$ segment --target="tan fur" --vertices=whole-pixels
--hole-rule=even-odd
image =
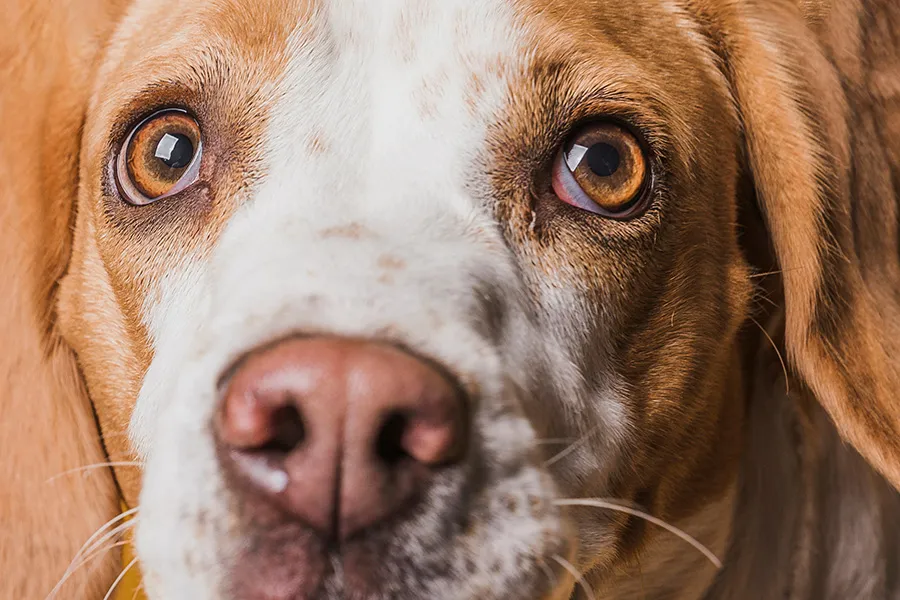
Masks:
[[[83,542],[98,527],[118,513],[117,493],[110,470],[68,471],[107,460],[72,351],[61,340],[52,316],[57,280],[65,268],[71,242],[70,223],[75,197],[80,135],[91,74],[117,9],[113,3],[94,1],[75,4],[51,2],[6,2],[0,4],[0,75],[0,239],[0,342],[0,534],[0,598],[43,598],[57,582]],[[80,570],[62,592],[66,598],[92,600],[102,596],[118,569],[118,552],[112,551],[88,568]]]
[[[98,90],[91,104],[92,119],[85,130],[82,152],[82,201],[75,225],[75,239],[69,273],[61,283],[59,322],[65,337],[78,354],[102,432],[122,433],[127,431],[134,403],[153,354],[143,320],[145,299],[158,293],[158,286],[167,269],[190,256],[203,257],[259,175],[259,142],[266,125],[266,111],[246,111],[251,100],[264,107],[267,87],[282,71],[280,48],[288,43],[292,24],[310,10],[309,2],[271,2],[267,10],[249,17],[231,3],[198,3],[192,15],[152,5],[153,14],[129,15],[130,19],[151,21],[158,27],[174,30],[183,23],[182,40],[213,40],[191,46],[190,54],[179,44],[150,49],[141,31],[125,27],[105,57],[100,79],[115,82]],[[206,133],[211,141],[204,148],[201,183],[192,188],[188,198],[156,203],[136,212],[105,193],[100,183],[106,166],[107,132],[101,125],[109,119],[130,127],[147,113],[146,105],[160,102],[194,105],[198,119],[218,123],[222,130]],[[183,90],[160,92],[154,85],[153,66],[160,58],[148,61],[146,56],[162,56],[177,68],[177,81],[188,82]],[[118,468],[117,476],[129,505],[135,505],[140,488],[139,469]],[[112,461],[129,461],[135,458],[126,435],[117,435],[109,438],[106,448]],[[233,94],[213,97],[203,95],[206,84],[223,76],[234,82]],[[220,37],[204,35],[212,27]],[[126,106],[124,114],[109,114]]]
[[[604,339],[585,340],[587,363],[611,357],[631,387],[627,403],[636,424],[608,482],[578,481],[569,488],[585,497],[601,492],[634,502],[696,535],[727,560],[719,573],[664,534],[636,519],[572,510],[583,536],[578,563],[606,598],[748,598],[847,598],[883,598],[892,593],[898,497],[859,456],[900,489],[900,262],[897,201],[900,182],[900,6],[892,0],[517,0],[535,48],[535,72],[520,74],[507,117],[492,130],[492,183],[498,196],[497,215],[520,257],[548,278],[565,272],[607,316]],[[280,74],[293,26],[307,18],[315,3],[279,0],[248,16],[238,1],[201,3],[173,12],[164,2],[121,20],[119,3],[96,0],[81,5],[0,0],[0,41],[0,274],[5,282],[0,300],[0,482],[0,555],[0,572],[24,575],[0,578],[0,599],[46,595],[90,532],[118,512],[116,480],[106,469],[46,481],[70,469],[106,460],[100,432],[111,460],[134,459],[125,432],[153,351],[141,313],[169,267],[188,256],[205,257],[236,206],[261,174],[258,140],[266,124],[266,99]],[[547,142],[547,126],[634,107],[633,117],[669,151],[672,189],[659,219],[632,226],[567,214],[526,197],[542,158],[528,154]],[[153,104],[187,103],[220,129],[209,132],[201,181],[185,198],[132,212],[101,189],[112,125],[126,130]],[[75,578],[65,598],[96,598],[115,575],[117,553]],[[411,52],[405,39],[427,6],[423,2],[401,20],[396,51],[401,60]],[[115,473],[125,499],[134,504],[140,489],[140,470],[123,468]],[[150,86],[160,56],[174,63],[178,90]],[[416,100],[426,120],[443,82],[429,79]],[[181,43],[149,40],[141,26],[182,31]],[[545,408],[532,418],[549,438],[562,419]],[[488,73],[472,72],[468,103],[474,111]],[[315,130],[307,145],[320,154],[336,141]],[[229,80],[229,94],[206,94],[207,82]],[[613,521],[614,537],[592,536],[599,522]],[[330,231],[332,236],[359,237],[366,232],[348,226]],[[625,288],[624,302],[608,302],[610,285]],[[870,539],[854,535],[847,521],[871,531]],[[592,100],[569,111],[566,102],[592,94]],[[751,271],[778,270],[778,275],[757,280]],[[559,92],[554,113],[541,101]],[[754,289],[772,305],[754,307]],[[485,71],[509,68],[500,56]],[[817,547],[838,543],[844,549],[818,553]],[[782,378],[778,350],[785,354],[787,371]],[[91,96],[91,83],[109,82]],[[539,173],[537,196],[548,186]]]

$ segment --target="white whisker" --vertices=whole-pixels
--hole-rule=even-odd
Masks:
[[[106,543],[135,525],[135,521],[126,521],[96,541],[80,555],[76,555],[57,587],[60,587],[80,569],[88,563],[93,558],[100,554],[105,550],[111,549],[111,547],[103,548]],[[80,558],[82,559],[75,563]]]
[[[124,546],[129,542],[126,540],[121,540],[103,547],[98,547],[92,550],[73,571],[75,571],[83,566],[99,555],[110,551],[116,548]]]
[[[551,589],[556,589],[559,584],[558,578],[552,569],[547,564],[543,559],[539,559],[538,564],[541,569],[550,582],[551,584]]]
[[[558,506],[584,506],[611,510],[631,515],[645,520],[662,528],[678,537],[691,545],[699,551],[718,569],[722,569],[722,562],[713,552],[695,538],[682,530],[644,511],[619,504],[603,499],[594,498],[592,499],[561,499],[553,502]]]
[[[107,462],[92,464],[68,470],[58,474],[46,480],[47,484],[61,477],[68,475],[102,468],[113,467],[125,467],[127,466],[140,467],[144,466],[142,462],[132,461],[120,461],[116,462]]]
[[[48,600],[55,598],[61,588],[64,584],[72,575],[75,571],[85,564],[85,559],[78,562],[87,552],[92,552],[98,547],[122,531],[133,525],[133,523],[126,520],[131,516],[137,512],[137,507],[124,512],[109,520],[94,532],[76,553],[60,580],[49,593],[45,599]],[[118,525],[115,524],[123,520],[127,521]],[[112,530],[105,534],[103,533],[113,527]]]
[[[124,546],[128,542],[123,540],[102,548],[98,548],[92,552],[71,569],[71,572],[67,571],[64,576],[57,585],[61,586],[80,569],[85,566],[95,558],[100,555],[110,551],[118,547]]]
[[[125,532],[137,524],[137,518],[132,519],[122,523],[92,544],[89,548],[85,550],[85,553],[91,552],[92,553],[98,548],[108,541]]]
[[[144,588],[143,581],[141,581],[141,582],[136,588],[132,596],[131,600],[136,600],[143,589]]]
[[[552,558],[557,562],[573,576],[578,584],[582,586],[589,600],[596,600],[596,597],[592,589],[587,582],[582,574],[566,559],[558,555],[554,555]]]
[[[129,562],[114,581],[108,590],[103,600],[109,600],[113,592],[119,584],[130,569],[134,567],[137,562],[137,558],[135,558]]]
[[[599,426],[595,426],[581,437],[566,448],[546,461],[544,464],[545,467],[549,467],[561,460],[576,450],[577,448],[586,443],[589,438],[597,432],[600,428]]]
[[[539,439],[535,441],[535,445],[557,445],[570,444],[578,440],[574,438],[547,438],[543,439]]]
[[[760,330],[771,345],[776,354],[776,355],[779,360],[785,379],[785,394],[789,396],[790,394],[790,382],[786,363],[782,355],[775,342],[766,330],[757,320],[752,317],[748,317]]]

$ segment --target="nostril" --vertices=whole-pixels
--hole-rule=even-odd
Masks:
[[[377,436],[375,452],[379,460],[384,464],[390,467],[394,467],[406,459],[411,457],[404,447],[404,439],[409,423],[409,418],[401,412],[391,412],[385,420]]]
[[[430,363],[391,345],[338,339],[294,337],[250,353],[221,386],[221,398],[213,422],[219,459],[230,486],[247,501],[246,508],[268,520],[272,508],[328,537],[344,539],[401,509],[427,488],[439,472],[462,461],[468,447],[470,420],[467,398],[452,377]]]
[[[216,420],[217,433],[222,443],[235,449],[248,452],[255,451],[264,451],[271,454],[286,454],[292,452],[303,444],[306,438],[306,424],[300,408],[288,392],[282,391],[272,392],[245,385],[233,387],[226,392]]]
[[[286,405],[275,410],[272,415],[272,437],[259,450],[288,454],[302,445],[306,437],[306,430],[302,415],[295,405]]]

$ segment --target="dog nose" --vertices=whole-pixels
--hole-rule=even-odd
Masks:
[[[457,462],[464,454],[469,426],[465,401],[457,386],[437,367],[396,347],[382,343],[323,337],[290,339],[251,353],[231,373],[213,424],[226,475],[246,500],[266,502],[321,533],[342,540],[391,516],[423,494],[435,469]]]

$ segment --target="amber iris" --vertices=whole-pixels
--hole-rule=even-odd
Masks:
[[[126,199],[133,204],[145,204],[178,191],[191,184],[196,177],[201,143],[199,126],[195,120],[184,111],[173,109],[156,113],[139,124],[129,136],[117,163],[117,177]]]
[[[641,145],[632,133],[617,124],[605,122],[591,124],[581,127],[570,137],[563,148],[560,167],[565,168],[571,177],[563,177],[559,182],[560,192],[568,197],[560,197],[571,204],[589,209],[586,200],[605,212],[615,215],[630,209],[641,196],[647,176],[647,164]]]

